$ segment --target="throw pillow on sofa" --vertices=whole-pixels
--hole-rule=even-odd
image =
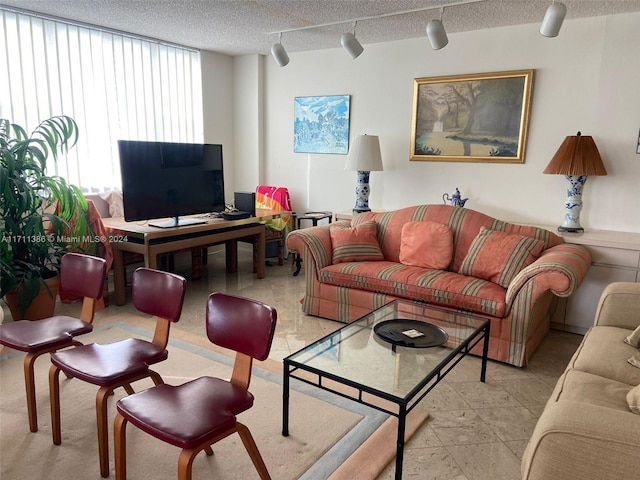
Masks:
[[[384,258],[377,239],[377,223],[374,221],[366,221],[355,227],[348,227],[340,225],[330,225],[329,229],[332,245],[332,263],[335,264],[348,262],[365,261],[382,261]]]
[[[451,262],[453,255],[453,234],[450,228],[446,225],[438,223],[425,221],[418,221],[414,222],[408,222],[402,227],[399,259],[402,264],[440,270],[446,270]]]
[[[540,255],[544,247],[544,241],[520,235],[491,230],[482,226],[479,233],[473,241],[468,252],[461,265],[459,273],[465,275],[476,277],[495,283],[507,289],[513,279],[521,270],[535,261]]]
[[[638,326],[630,335],[626,337],[624,341],[628,344],[636,348],[640,348],[640,326]]]
[[[640,384],[629,391],[626,397],[626,399],[630,409],[633,413],[640,414]]]

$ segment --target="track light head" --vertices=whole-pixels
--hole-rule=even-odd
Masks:
[[[341,35],[341,45],[353,59],[357,58],[364,50],[362,46],[353,33],[348,32]]]
[[[546,12],[540,28],[540,33],[546,37],[556,37],[559,33],[567,11],[566,7],[563,3],[554,1],[548,8]]]
[[[448,38],[445,30],[441,20],[434,19],[434,20],[429,21],[426,28],[426,32],[431,45],[433,50],[438,50],[444,48],[448,43]]]
[[[355,36],[355,30],[357,22],[354,22],[353,29],[353,33],[347,32],[341,35],[341,45],[353,59],[357,58],[363,51],[363,47],[360,43]]]
[[[271,49],[271,53],[274,59],[278,66],[282,67],[286,66],[289,62],[289,57],[284,47],[281,42],[281,32],[279,35],[279,42],[273,45]]]

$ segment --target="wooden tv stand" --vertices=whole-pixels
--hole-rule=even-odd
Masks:
[[[120,305],[126,304],[125,271],[122,253],[126,251],[143,255],[145,267],[157,268],[158,255],[196,247],[204,247],[224,243],[226,252],[226,266],[229,273],[237,272],[237,240],[253,236],[256,240],[256,274],[258,279],[265,278],[265,227],[261,222],[292,214],[289,212],[257,209],[255,217],[237,220],[225,220],[221,218],[205,218],[205,223],[166,228],[151,227],[147,222],[126,222],[123,217],[103,218],[103,223],[110,237],[110,241],[114,256],[114,278],[115,304]]]

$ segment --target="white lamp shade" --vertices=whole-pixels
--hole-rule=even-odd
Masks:
[[[341,45],[353,59],[357,58],[364,50],[362,46],[353,33],[348,32],[341,35]]]
[[[427,35],[433,49],[438,50],[444,47],[448,44],[448,38],[446,32],[442,23],[440,20],[435,19],[428,22],[426,29]]]
[[[556,37],[559,33],[567,11],[566,6],[560,2],[555,2],[549,6],[544,17],[540,30],[541,34],[546,37]]]
[[[271,49],[271,53],[278,66],[282,67],[286,66],[289,62],[289,57],[284,47],[281,43],[275,43]]]
[[[345,166],[345,170],[356,171],[382,171],[383,169],[379,140],[379,136],[367,135],[359,135],[354,139],[350,148]]]

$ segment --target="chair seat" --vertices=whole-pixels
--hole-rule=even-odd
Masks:
[[[254,398],[252,394],[242,388],[221,379],[210,377],[202,377],[181,385],[174,386],[163,384],[122,399],[117,402],[117,410],[129,421],[142,430],[157,438],[180,448],[193,448],[234,426],[237,414],[251,408]]]
[[[149,365],[165,360],[168,356],[167,350],[147,341],[135,338],[132,338],[106,345],[94,344],[84,345],[68,350],[51,354],[51,361],[55,366],[77,378],[92,384],[100,386],[107,386],[117,384],[140,375],[148,370]]]
[[[76,318],[65,316],[54,316],[42,321],[35,321],[23,320],[5,324],[0,329],[0,343],[14,349],[25,352],[36,352],[43,349],[55,349],[73,344],[73,337],[91,332],[93,328],[91,324]]]

